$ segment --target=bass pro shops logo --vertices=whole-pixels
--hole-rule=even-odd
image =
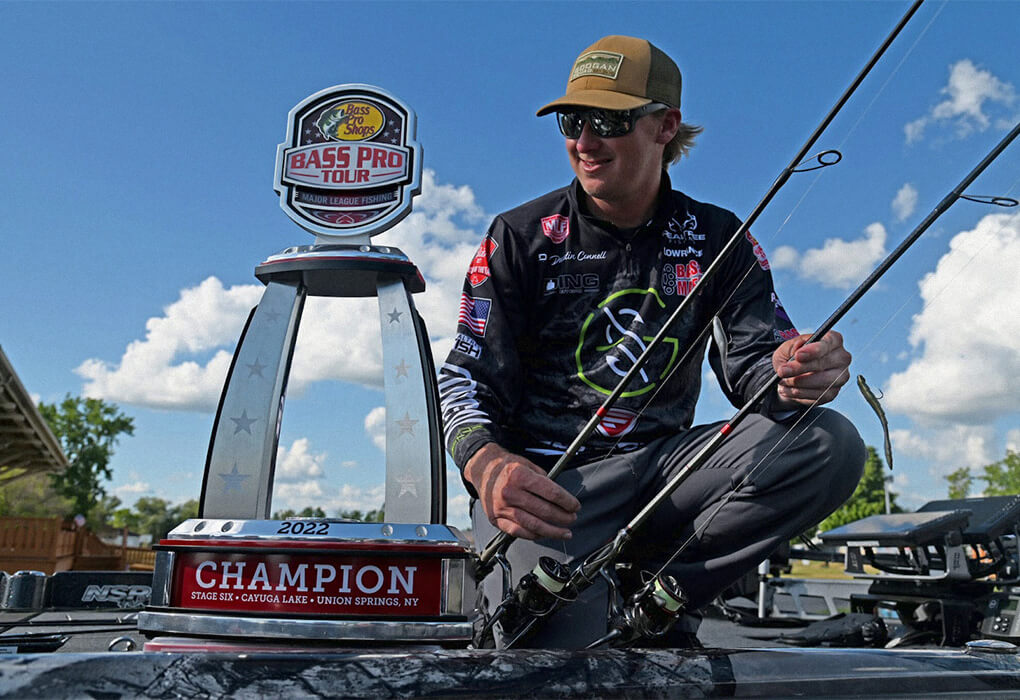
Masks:
[[[421,148],[415,140],[416,124],[414,112],[394,97],[377,88],[363,85],[341,85],[316,93],[290,110],[287,141],[278,146],[275,188],[281,199],[281,206],[292,219],[307,230],[323,236],[374,235],[394,225],[410,212],[412,198],[421,192]]]
[[[645,318],[662,318],[666,305],[654,289],[627,289],[612,294],[599,304],[584,321],[575,352],[575,359],[578,376],[585,384],[599,392],[608,395],[633,366],[638,356],[645,350],[659,328],[647,326]],[[627,391],[621,394],[622,398],[641,395],[654,389],[672,370],[678,358],[679,342],[675,337],[667,336],[632,380]]]

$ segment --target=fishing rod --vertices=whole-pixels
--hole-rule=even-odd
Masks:
[[[733,430],[769,393],[774,392],[782,378],[775,373],[669,481],[660,492],[607,543],[592,553],[572,570],[549,557],[542,557],[534,571],[526,575],[494,613],[516,618],[517,628],[506,647],[510,647],[529,633],[540,620],[572,601],[599,577],[609,580],[611,595],[616,591],[607,570],[617,559],[634,534],[689,476],[709,459]],[[674,578],[663,573],[683,549],[683,544],[653,577],[631,596],[624,607],[615,609],[610,623],[611,631],[604,637],[592,643],[592,647],[613,641],[627,643],[640,637],[664,635],[683,611],[685,596]],[[1006,207],[1017,206],[1019,202],[1012,198],[965,195],[964,191],[1003,151],[1020,133],[1019,122],[985,157],[868,276],[811,335],[804,345],[820,341],[941,215],[960,199]]]
[[[677,321],[693,302],[694,298],[716,273],[762,212],[794,173],[814,170],[834,165],[843,158],[838,150],[826,150],[812,157],[806,162],[817,161],[812,165],[803,165],[808,152],[922,4],[924,0],[916,0],[913,4],[790,162],[783,170],[747,218],[731,236],[712,263],[703,273],[698,283],[678,305],[617,385],[559,458],[547,475],[551,479],[555,479],[583,446],[623,393],[634,377],[640,373],[648,360],[661,344]],[[511,535],[502,531],[492,539],[481,553],[477,571],[479,579],[489,574],[497,563],[505,568],[505,564],[494,560],[499,555],[503,555],[515,538]]]

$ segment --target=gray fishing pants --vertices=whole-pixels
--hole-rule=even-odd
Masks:
[[[746,417],[703,467],[691,474],[638,532],[624,557],[640,569],[655,572],[685,542],[681,555],[668,568],[689,598],[691,611],[708,603],[725,588],[765,559],[782,543],[822,520],[850,496],[861,476],[866,455],[865,447],[854,426],[838,412],[818,407],[782,422],[757,414]],[[566,470],[556,481],[582,502],[570,540],[514,541],[507,553],[515,581],[532,569],[540,556],[548,555],[571,565],[611,539],[722,426],[718,423],[694,427],[680,434],[653,442],[638,450]],[[600,581],[543,623],[526,645],[548,648],[581,648],[606,633],[607,587]],[[480,549],[497,533],[476,501],[471,508],[475,539]],[[482,582],[484,602],[490,613],[502,598],[499,567]]]

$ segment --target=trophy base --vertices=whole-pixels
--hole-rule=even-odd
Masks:
[[[138,617],[138,627],[146,636],[165,635],[206,638],[230,645],[297,643],[318,645],[351,642],[357,643],[466,645],[471,640],[476,621],[474,568],[475,557],[469,541],[455,528],[434,524],[361,523],[323,519],[274,521],[207,519],[192,519],[178,526],[158,545],[151,603]],[[164,639],[151,643],[165,649],[176,645]],[[180,641],[185,649],[194,641]]]

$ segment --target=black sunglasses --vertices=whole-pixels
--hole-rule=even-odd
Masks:
[[[560,131],[566,138],[573,139],[579,138],[582,132],[584,123],[588,123],[595,134],[602,138],[608,138],[626,135],[632,131],[637,120],[642,116],[668,108],[667,104],[653,103],[630,110],[585,109],[558,113],[558,123]]]

